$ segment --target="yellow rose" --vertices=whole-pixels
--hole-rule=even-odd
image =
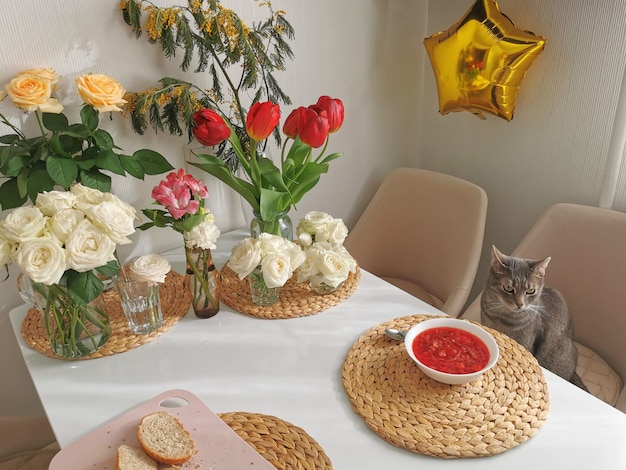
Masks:
[[[19,72],[19,75],[31,75],[42,79],[49,80],[53,86],[55,84],[59,81],[59,77],[53,69],[45,68],[34,68]]]
[[[123,98],[126,92],[122,85],[114,79],[101,74],[89,74],[75,78],[79,93],[85,103],[91,105],[100,112],[115,111],[123,111],[118,106],[127,102]]]
[[[38,110],[49,113],[61,113],[63,107],[60,102],[51,97],[53,82],[48,78],[43,78],[40,76],[27,74],[20,74],[13,78],[5,87],[8,95],[15,106],[29,112]]]

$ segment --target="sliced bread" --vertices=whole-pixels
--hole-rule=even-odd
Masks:
[[[146,452],[140,447],[123,444],[118,447],[117,453],[117,457],[115,466],[115,470],[158,470],[158,463],[145,453]]]
[[[137,429],[137,437],[142,447],[148,455],[159,462],[170,465],[177,465],[189,460],[195,451],[195,441],[179,420],[171,414],[166,412],[155,412],[143,417]]]

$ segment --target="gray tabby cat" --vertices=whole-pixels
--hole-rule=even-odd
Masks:
[[[504,255],[493,245],[489,273],[486,286],[481,298],[481,323],[511,337],[532,353],[536,358],[540,365],[585,390],[585,386],[575,370],[578,353],[572,338],[573,331],[572,318],[565,301],[558,291],[549,287],[544,287],[544,276],[551,257],[540,260],[530,260]]]

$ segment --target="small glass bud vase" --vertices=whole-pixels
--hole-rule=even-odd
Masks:
[[[186,276],[190,290],[192,294],[192,305],[195,315],[200,318],[210,318],[216,315],[219,311],[220,306],[219,299],[219,273],[215,267],[210,249],[204,249],[197,247],[191,247],[185,246],[186,260],[187,264],[186,271]]]
[[[250,233],[252,238],[257,238],[260,233],[269,233],[281,236],[289,241],[293,241],[293,226],[292,221],[288,214],[288,211],[283,212],[278,214],[275,220],[263,220],[259,214],[253,211],[253,217],[250,224]]]
[[[272,288],[267,287],[260,265],[248,276],[251,298],[254,303],[261,306],[271,306],[279,300],[280,287]]]
[[[323,281],[311,281],[310,286],[311,290],[316,293],[322,295],[330,294],[335,292],[343,286],[343,282],[339,284],[335,287],[335,286],[330,285]]]

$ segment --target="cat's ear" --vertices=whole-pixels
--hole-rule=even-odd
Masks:
[[[545,274],[545,272],[549,263],[552,257],[548,257],[540,261],[537,261],[532,268],[534,273],[538,276],[543,277]]]
[[[508,266],[508,259],[509,257],[500,252],[493,244],[492,246],[491,267],[496,270],[500,270]]]

